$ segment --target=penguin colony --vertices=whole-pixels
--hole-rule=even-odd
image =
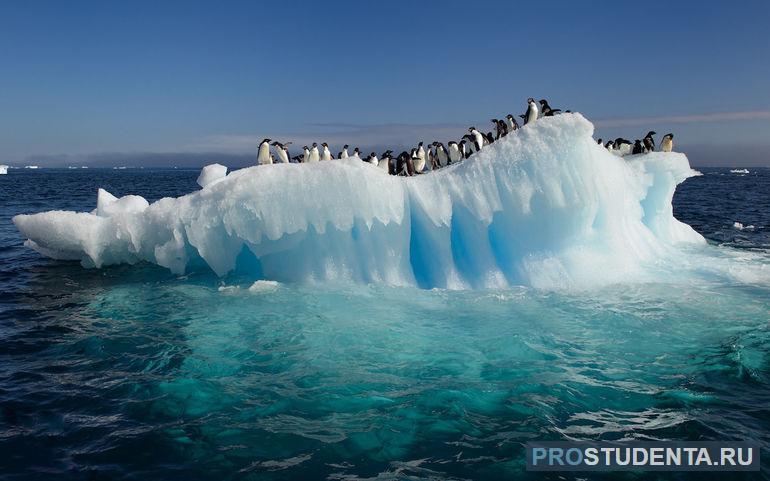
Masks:
[[[260,165],[279,163],[307,163],[340,159],[357,158],[369,163],[392,175],[411,176],[426,173],[467,159],[487,146],[519,129],[519,123],[513,115],[509,114],[503,119],[491,119],[492,130],[484,133],[473,126],[468,128],[468,133],[462,136],[459,141],[450,141],[446,144],[435,141],[426,145],[421,141],[411,152],[403,151],[396,156],[392,150],[387,150],[378,156],[374,151],[364,157],[358,148],[349,153],[350,146],[346,144],[337,155],[333,156],[327,143],[313,143],[311,147],[303,146],[302,154],[292,157],[289,152],[288,147],[292,142],[281,143],[267,138],[260,143],[258,149],[257,160]],[[628,139],[620,138],[603,143],[599,138],[598,143],[614,154],[621,156],[646,153],[655,151],[654,131],[650,131],[642,140],[637,139],[633,144]],[[545,98],[537,102],[532,98],[528,98],[526,112],[520,116],[524,126],[541,118],[560,114],[562,109],[552,109]],[[673,148],[673,134],[669,133],[664,136],[659,149],[664,152],[671,152]]]

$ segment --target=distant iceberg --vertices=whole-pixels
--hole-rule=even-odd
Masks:
[[[0,175],[6,175],[9,167],[6,165],[0,165]]]
[[[703,237],[673,217],[671,200],[677,185],[695,174],[684,154],[662,152],[619,158],[592,140],[593,125],[579,114],[565,114],[541,120],[501,139],[465,161],[432,173],[409,178],[391,176],[360,160],[352,159],[310,164],[278,164],[241,169],[228,175],[219,167],[206,170],[200,180],[204,189],[178,198],[165,198],[149,205],[135,197],[118,199],[100,190],[98,210],[90,213],[55,211],[14,217],[13,222],[27,239],[26,245],[51,258],[79,260],[86,268],[148,260],[180,274],[203,262],[221,277],[235,270],[262,279],[286,282],[343,281],[443,288],[501,288],[513,285],[556,288],[618,282],[638,277],[650,266],[666,265],[667,260],[681,257],[680,246],[706,244]]]
[[[731,173],[740,174],[748,174],[751,172],[747,169],[731,169],[730,171]]]

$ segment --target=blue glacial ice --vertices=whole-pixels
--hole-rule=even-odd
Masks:
[[[429,174],[408,178],[391,176],[356,158],[311,164],[276,164],[236,170],[225,176],[224,167],[211,168],[201,176],[202,190],[177,198],[164,198],[150,205],[139,196],[116,198],[100,189],[97,209],[91,213],[58,211],[16,216],[13,220],[31,248],[51,258],[77,260],[87,267],[147,261],[181,273],[204,263],[219,276],[246,269],[254,278],[289,282],[340,281],[457,289],[500,288],[517,285],[559,289],[644,279],[673,266],[686,250],[707,248],[705,238],[674,218],[671,203],[676,186],[696,173],[682,153],[657,153],[619,158],[592,140],[593,125],[578,113],[545,118],[498,141],[466,161]]]

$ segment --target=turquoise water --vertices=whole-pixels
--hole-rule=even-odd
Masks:
[[[75,263],[46,260],[24,247],[6,220],[15,213],[59,207],[85,210],[93,204],[93,184],[106,185],[122,194],[120,185],[139,185],[131,175],[95,172],[35,185],[36,190],[3,204],[0,286],[6,293],[0,301],[0,400],[2,408],[0,479],[15,479],[267,479],[544,479],[524,471],[523,444],[531,440],[594,439],[755,440],[770,453],[770,287],[711,272],[710,265],[695,265],[691,272],[654,283],[619,285],[583,292],[550,292],[521,288],[499,291],[448,291],[378,286],[257,284],[235,275],[222,280],[205,271],[180,277],[148,264],[87,271]],[[700,196],[717,196],[714,185],[746,197],[747,188],[735,189],[736,177],[708,175],[687,181],[677,196],[677,215],[718,243],[724,255],[750,255],[755,265],[770,265],[766,242],[767,211],[756,205],[767,200],[766,180],[752,179],[760,187],[737,215],[723,208],[741,204],[740,198],[721,202],[723,209],[716,214]],[[196,173],[172,172],[144,186],[151,192],[188,191]],[[730,219],[756,224],[755,231],[730,230]],[[586,479],[586,474],[559,473],[545,479]],[[658,475],[626,474],[627,479],[659,479]],[[736,479],[769,478],[766,467],[761,473]]]

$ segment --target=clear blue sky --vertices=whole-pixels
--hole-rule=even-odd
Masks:
[[[172,2],[30,1],[0,3],[0,161],[21,162],[66,156],[68,160],[96,158],[90,154],[205,153],[241,154],[254,152],[257,140],[267,136],[298,142],[329,141],[335,149],[344,141],[367,148],[459,137],[467,125],[484,124],[492,117],[524,111],[526,97],[549,98],[552,106],[579,111],[597,123],[597,137],[639,137],[649,129],[676,132],[678,144],[695,164],[770,165],[770,50],[770,2],[612,2],[608,1],[468,2]]]

